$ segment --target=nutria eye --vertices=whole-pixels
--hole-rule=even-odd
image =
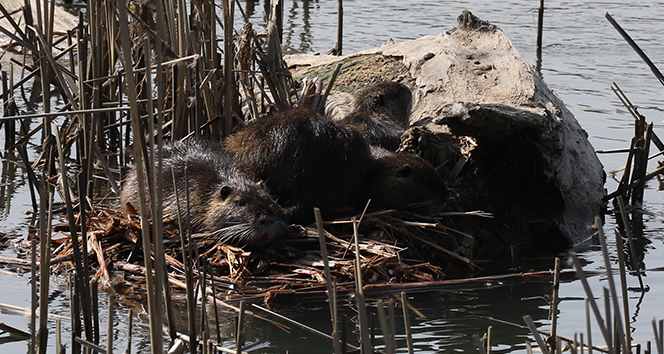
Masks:
[[[412,168],[408,165],[404,165],[396,172],[397,177],[408,177],[410,176],[412,172]]]
[[[231,187],[224,185],[226,186],[222,186],[220,190],[220,194],[219,194],[222,200],[226,200],[230,195],[232,191]]]

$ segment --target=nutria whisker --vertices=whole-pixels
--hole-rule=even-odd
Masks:
[[[215,240],[215,245],[222,244],[228,244],[239,247],[250,246],[259,246],[272,240],[274,237],[285,234],[288,230],[289,224],[286,223],[280,220],[274,220],[270,230],[256,230],[253,224],[249,223],[233,223],[232,225],[218,229],[209,234],[205,239],[210,239]],[[264,243],[260,238],[263,235],[256,235],[264,231],[263,234],[268,234]]]
[[[447,206],[447,202],[442,202],[439,200],[433,199],[431,200],[426,200],[405,205],[402,209],[417,212],[428,214],[435,214],[444,211],[445,207]]]

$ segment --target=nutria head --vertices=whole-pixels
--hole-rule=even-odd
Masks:
[[[265,244],[286,232],[287,227],[282,210],[272,199],[265,188],[252,180],[238,169],[232,155],[222,150],[218,143],[196,139],[189,139],[183,142],[167,143],[162,150],[163,212],[164,216],[181,214],[184,218],[188,215],[192,233],[208,233],[220,242],[241,246],[256,246]],[[138,206],[138,186],[135,169],[126,176],[121,195],[122,206],[129,203]],[[177,199],[174,184],[173,172],[177,189]]]
[[[409,119],[412,106],[412,94],[410,89],[405,85],[395,82],[389,82],[385,81],[376,83],[358,92],[355,96],[354,111],[365,111],[385,114],[404,128],[409,127]]]
[[[225,181],[216,188],[205,205],[205,214],[201,216],[202,231],[211,233],[210,237],[218,238],[219,242],[242,246],[260,246],[270,242],[287,231],[288,225],[284,220],[284,214],[282,210],[272,199],[265,189],[260,185],[248,179],[240,178],[236,177]]]
[[[369,172],[361,198],[365,201],[371,198],[371,207],[375,209],[390,209],[405,210],[424,213],[434,213],[442,211],[449,198],[449,192],[443,180],[432,165],[416,155],[408,153],[393,153],[381,149],[371,148],[375,159]]]

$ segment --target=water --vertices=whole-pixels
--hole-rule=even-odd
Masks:
[[[664,46],[660,45],[663,32],[664,2],[648,1],[626,3],[619,1],[562,1],[547,4],[544,21],[542,74],[546,82],[557,92],[589,134],[592,143],[597,150],[628,147],[633,131],[633,120],[610,90],[611,82],[616,82],[646,117],[655,123],[655,131],[661,133],[664,102],[663,88],[648,68],[604,18],[605,11],[611,13],[658,66],[663,69]],[[485,334],[487,326],[493,326],[493,350],[503,352],[525,352],[525,339],[532,339],[526,330],[492,321],[491,317],[523,325],[522,315],[530,314],[541,329],[549,331],[548,306],[542,296],[551,293],[551,284],[541,282],[459,292],[435,291],[410,295],[411,303],[426,317],[410,316],[418,353],[473,351],[472,334]],[[456,27],[456,17],[464,8],[502,28],[528,61],[534,64],[538,2],[509,1],[505,2],[420,0],[416,1],[344,1],[344,54],[379,46],[389,37],[398,42],[438,33]],[[648,270],[644,281],[650,290],[643,295],[638,291],[630,291],[630,324],[634,343],[644,344],[652,338],[651,317],[664,318],[661,306],[664,296],[664,224],[658,219],[646,216],[645,233],[650,243],[646,247],[644,263]],[[336,1],[285,1],[284,44],[296,50],[323,53],[334,47],[336,32]],[[3,207],[0,211],[0,232],[25,237],[30,216],[23,213],[31,207],[21,168],[11,171],[14,165],[3,151],[2,160],[3,177],[0,194]],[[258,352],[283,353],[331,352],[331,347],[328,341],[296,328],[289,334],[261,321],[251,319],[247,340],[269,341],[273,345]],[[585,332],[583,290],[579,281],[561,284],[560,293],[559,334],[571,338],[575,332]],[[273,309],[329,333],[329,315],[325,303],[302,304],[276,304]],[[28,277],[3,274],[0,278],[0,302],[29,307]],[[664,215],[661,187],[654,179],[647,184],[644,209]],[[587,270],[604,270],[603,261],[596,245],[579,251]],[[54,284],[52,312],[67,314],[67,297],[64,284]],[[625,154],[599,155],[607,172],[623,166]],[[264,23],[264,3],[251,5],[242,1],[256,23]],[[22,317],[0,313],[0,321],[27,330],[28,320]],[[598,298],[608,283],[605,275],[589,278],[594,293]],[[27,344],[21,342],[0,347],[3,352],[26,352]],[[614,216],[607,216],[604,229],[613,245]],[[638,280],[628,275],[628,287],[638,288]],[[605,187],[611,192],[617,184],[610,176]],[[517,265],[519,270],[527,270],[531,264],[521,260]],[[594,331],[593,343],[602,343],[599,333]],[[134,345],[134,350],[147,348],[144,342]],[[230,338],[230,330],[227,325],[222,336]],[[115,350],[124,351],[125,343],[118,343]],[[354,312],[344,307],[344,313],[353,318]],[[124,333],[118,332],[116,342],[124,339]],[[13,256],[14,251],[7,249],[1,254]],[[541,264],[553,266],[553,260],[544,260]],[[618,257],[613,250],[611,258],[615,265]],[[570,269],[567,258],[563,256],[565,269]],[[118,314],[124,320],[127,311],[123,309]],[[398,345],[404,347],[403,337],[398,337]],[[50,351],[54,352],[52,336]]]

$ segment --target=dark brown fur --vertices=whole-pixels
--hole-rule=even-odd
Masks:
[[[338,209],[352,204],[365,178],[370,158],[368,145],[357,131],[339,124],[310,110],[304,109],[294,109],[258,121],[226,139],[224,147],[235,155],[241,168],[256,179],[264,181],[279,203],[283,206],[293,222],[306,223],[313,220],[313,207],[319,207],[324,216],[328,216]]]
[[[418,156],[410,153],[394,153],[378,148],[372,148],[374,160],[357,203],[361,205],[371,198],[370,208],[375,209],[390,209],[405,210],[424,213],[434,213],[442,211],[446,204],[449,197],[449,192],[444,182],[433,166]]]
[[[264,244],[283,234],[287,226],[283,220],[283,211],[271,198],[265,190],[249,178],[238,169],[231,155],[223,151],[219,144],[200,140],[190,139],[184,142],[166,144],[162,150],[163,161],[161,173],[163,184],[163,214],[176,215],[178,210],[171,168],[175,170],[175,177],[182,215],[186,215],[185,165],[187,170],[190,210],[190,224],[193,232],[204,232],[211,233],[222,242],[241,246],[248,245],[254,246]],[[135,169],[129,172],[123,185],[121,196],[121,201],[123,208],[130,202],[138,211],[138,186],[137,175]]]
[[[401,135],[406,131],[403,127],[384,114],[380,113],[364,111],[358,111],[350,114],[339,121],[340,124],[351,127],[359,131],[370,145],[381,147],[390,151],[395,151],[399,148],[401,141]]]
[[[376,83],[358,92],[355,97],[354,111],[363,111],[383,114],[387,116],[405,129],[409,126],[409,120],[412,104],[412,94],[410,89],[404,85],[399,83],[386,81]]]

